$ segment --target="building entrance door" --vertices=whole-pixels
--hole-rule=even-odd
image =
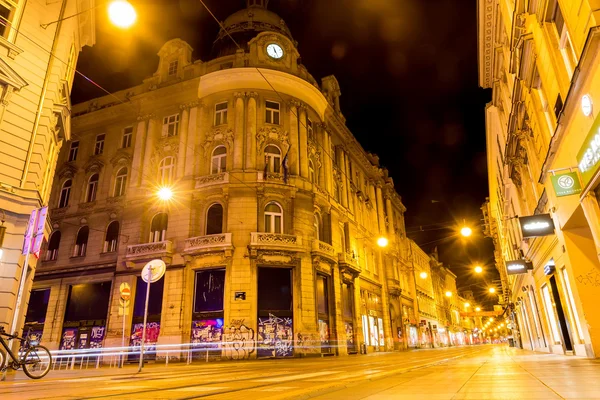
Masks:
[[[549,280],[556,308],[560,330],[562,334],[566,352],[567,351],[573,351],[573,347],[569,331],[569,327],[568,322],[565,316],[558,289],[555,276],[551,276]]]
[[[272,357],[293,357],[293,324],[292,269],[286,268],[280,268],[258,267],[258,324],[257,347],[257,357],[261,358]]]

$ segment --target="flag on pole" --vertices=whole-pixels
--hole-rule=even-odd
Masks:
[[[282,161],[283,175],[283,179],[285,184],[287,184],[288,174],[289,167],[288,162],[289,147],[288,150],[285,155]]]

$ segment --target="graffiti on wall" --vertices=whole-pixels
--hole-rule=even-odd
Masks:
[[[146,351],[150,352],[154,352],[156,349],[156,345],[160,332],[160,322],[148,322],[146,326],[146,338],[145,343]],[[131,342],[131,346],[141,346],[143,331],[143,323],[135,323],[132,329]]]
[[[346,338],[347,348],[350,350],[354,350],[354,335],[353,324],[348,322],[345,322],[345,328]]]
[[[60,350],[72,350],[76,348],[76,342],[78,329],[76,328],[64,328],[63,331],[61,342]]]
[[[203,344],[203,347],[217,348],[222,340],[223,332],[223,319],[218,318],[216,319],[196,320],[192,321],[191,336],[191,344]]]
[[[293,327],[292,318],[287,317],[283,318],[278,317],[270,313],[268,317],[259,317],[258,326],[258,334],[257,353],[258,357],[291,357],[293,352]]]
[[[580,275],[576,277],[576,279],[579,283],[583,285],[596,287],[600,287],[600,272],[592,271],[591,271],[586,274],[580,274]]]
[[[330,343],[329,340],[330,340],[330,336],[328,322],[323,320],[318,320],[318,325],[320,341],[321,346],[324,347],[328,348]]]
[[[233,360],[248,359],[250,354],[254,352],[254,330],[244,325],[244,319],[240,320],[232,320],[229,327],[224,328],[222,336],[223,342],[223,356],[228,359]]]
[[[105,334],[106,328],[103,326],[95,326],[94,328],[93,326],[90,336],[90,348],[102,348],[102,344]]]

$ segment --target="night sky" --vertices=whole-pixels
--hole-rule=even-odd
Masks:
[[[341,105],[348,126],[366,150],[379,155],[381,164],[388,169],[407,209],[406,224],[409,235],[428,252],[438,245],[441,260],[459,276],[458,286],[476,284],[471,289],[488,301],[493,300],[484,294],[486,285],[499,278],[493,264],[493,244],[481,234],[482,218],[480,208],[487,195],[484,111],[485,104],[490,100],[491,92],[478,88],[476,0],[271,0],[269,8],[285,20],[299,46],[302,62],[319,82],[322,77],[332,74],[338,79],[342,90]],[[219,27],[197,0],[130,0],[138,12],[138,20],[134,28],[124,31],[110,26],[102,6],[96,12],[96,46],[82,50],[77,69],[110,92],[137,85],[156,70],[158,62],[157,52],[166,41],[177,37],[187,41],[194,49],[194,59],[207,60]],[[76,75],[72,96],[73,104],[106,94],[81,77]],[[204,0],[220,21],[246,5],[244,0]],[[462,224],[463,219],[472,226],[479,225],[474,236],[468,240],[452,237],[451,225]],[[486,277],[474,277],[470,271],[475,263],[479,263],[487,269]]]

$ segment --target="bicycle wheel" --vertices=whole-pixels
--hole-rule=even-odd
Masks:
[[[50,370],[52,363],[51,355],[48,349],[42,346],[38,345],[30,348],[26,351],[22,360],[24,373],[29,377],[33,379],[39,379],[45,376]]]
[[[4,356],[4,351],[0,350],[0,371],[2,371],[2,369],[4,366],[5,357]]]

